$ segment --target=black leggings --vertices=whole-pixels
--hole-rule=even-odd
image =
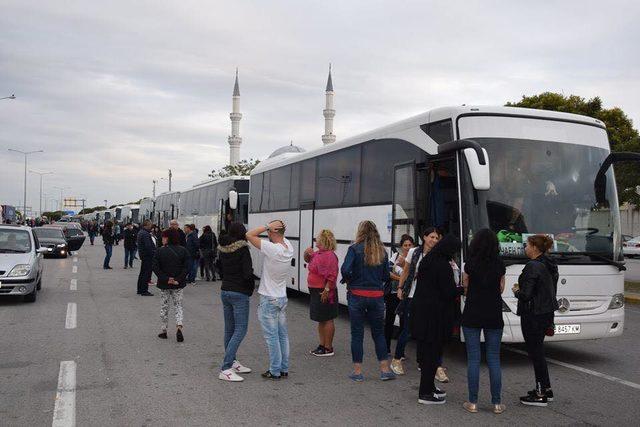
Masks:
[[[421,370],[421,374],[419,390],[419,396],[429,396],[433,394],[435,390],[434,378],[443,352],[444,343],[441,341],[432,342],[418,341],[418,359]]]
[[[385,315],[384,332],[386,343],[387,351],[390,355],[391,351],[391,341],[393,337],[394,331],[395,322],[396,314],[396,310],[400,301],[398,298],[396,293],[389,293],[384,297],[385,305]],[[402,330],[404,326],[404,320],[403,316],[400,316],[400,330]]]
[[[534,368],[536,384],[536,388],[543,390],[551,388],[547,364],[545,356],[544,348],[545,330],[549,327],[553,325],[554,312],[540,315],[525,315],[521,317],[521,327],[528,354]]]

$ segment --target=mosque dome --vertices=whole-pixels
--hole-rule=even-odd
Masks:
[[[291,143],[290,145],[281,147],[275,150],[268,158],[273,158],[282,155],[286,153],[304,153],[306,150],[298,146],[296,146]]]

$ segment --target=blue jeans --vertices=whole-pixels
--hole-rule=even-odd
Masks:
[[[499,329],[482,329],[485,340],[485,348],[487,364],[489,368],[490,382],[490,386],[492,398],[492,404],[501,404],[501,381],[500,350],[503,328]],[[463,331],[466,343],[468,363],[467,373],[468,379],[468,384],[469,402],[473,403],[477,403],[478,399],[479,381],[479,375],[481,356],[480,328],[475,328],[463,327]]]
[[[350,291],[348,294],[348,306],[351,328],[351,345],[352,359],[353,363],[362,363],[363,358],[364,325],[367,320],[371,329],[371,334],[375,345],[375,349],[378,360],[382,361],[387,359],[387,353],[386,342],[384,334],[384,311],[385,309],[383,297],[364,297],[353,295]]]
[[[260,301],[258,307],[258,316],[269,353],[270,365],[269,369],[272,375],[276,376],[280,376],[282,372],[288,372],[289,350],[289,343],[286,319],[286,315],[287,297],[268,297],[260,294]]]
[[[105,246],[105,256],[103,264],[103,268],[105,268],[109,267],[109,265],[110,259],[112,255],[112,252],[113,246],[108,244],[106,245]]]
[[[223,364],[221,368],[223,371],[231,368],[236,358],[236,354],[239,347],[247,332],[250,307],[250,297],[242,293],[222,290],[221,295],[221,300],[223,304],[224,318],[224,342],[225,354]]]
[[[400,322],[403,327],[398,337],[394,358],[396,359],[400,359],[405,356],[405,347],[408,342],[410,337],[409,328],[409,310],[411,300],[405,299],[399,303],[404,305],[401,314],[403,318],[402,322]]]
[[[199,263],[198,259],[191,258],[189,266],[190,266],[187,276],[187,282],[195,282],[198,267]]]
[[[136,249],[129,249],[125,248],[124,253],[124,266],[127,267],[125,266],[133,267],[133,261],[135,257],[135,255]]]

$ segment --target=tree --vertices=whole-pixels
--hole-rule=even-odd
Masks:
[[[44,212],[43,211],[42,216],[46,216],[50,221],[58,221],[64,214],[65,216],[65,212],[61,211],[50,211],[48,212]]]
[[[612,151],[640,152],[640,137],[638,130],[634,128],[632,122],[622,109],[615,107],[608,109],[602,108],[602,100],[598,97],[594,97],[588,100],[576,95],[565,96],[561,94],[550,92],[545,92],[538,95],[528,96],[523,96],[519,102],[507,102],[507,106],[530,108],[580,114],[596,118],[605,123]],[[614,165],[620,203],[629,202],[640,208],[640,196],[636,191],[636,186],[640,185],[640,168],[637,163],[630,162]]]
[[[208,176],[215,179],[222,178],[226,178],[232,176],[249,176],[251,172],[260,162],[260,160],[254,159],[245,159],[240,161],[235,165],[227,165],[220,169],[216,170],[214,169]]]

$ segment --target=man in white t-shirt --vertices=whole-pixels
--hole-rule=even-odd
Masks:
[[[260,298],[258,309],[258,316],[269,352],[270,364],[269,370],[262,374],[263,378],[276,379],[288,376],[289,344],[286,317],[287,298],[286,293],[287,284],[290,279],[291,261],[293,257],[293,248],[289,241],[284,237],[286,228],[284,223],[278,219],[266,225],[252,229],[246,233],[247,240],[263,254],[262,274],[258,291]],[[268,241],[260,239],[260,234],[267,232]]]

